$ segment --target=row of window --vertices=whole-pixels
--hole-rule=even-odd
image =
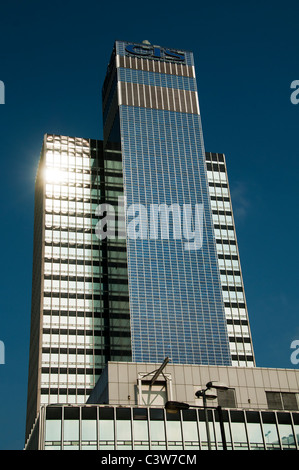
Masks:
[[[102,268],[97,261],[93,266],[91,262],[92,261],[84,260],[85,262],[84,264],[82,260],[77,260],[76,259],[75,264],[71,264],[55,262],[50,262],[46,261],[44,264],[44,272],[47,276],[52,274],[55,275],[62,274],[60,275],[78,276],[82,275],[87,276],[92,274],[97,275],[102,272]],[[80,261],[83,263],[82,264],[79,262]]]
[[[223,170],[223,172],[214,172],[207,170],[207,174],[209,183],[218,183],[223,182],[224,184],[227,180],[226,174]],[[224,194],[226,193],[222,191],[223,195]]]
[[[87,299],[82,299],[78,298],[78,300],[75,295],[74,298],[44,297],[43,300],[43,308],[46,309],[52,308],[54,310],[60,309],[65,310],[83,311],[102,310],[103,306],[103,300]]]
[[[229,336],[233,333],[237,335],[249,335],[249,329],[248,325],[242,325],[234,323],[235,324],[230,323],[232,324],[227,324],[227,328]],[[232,339],[235,341],[235,338]]]
[[[236,303],[232,302],[225,302],[225,310],[227,310],[226,307],[228,307],[233,310],[233,309],[237,309],[237,307],[240,311],[246,308],[245,303],[243,302],[237,302],[239,303],[235,302]]]
[[[225,161],[224,154],[214,153],[206,152],[205,155],[206,161],[210,161],[214,162],[225,163]]]
[[[223,259],[219,258],[219,263],[220,269],[227,268],[225,269],[230,269],[234,268],[235,269],[239,269],[239,261],[237,260]]]
[[[96,259],[100,258],[100,250],[94,250],[82,248],[65,247],[55,246],[51,246],[45,245],[45,257],[64,258],[68,257],[69,258],[76,258],[81,259],[84,257],[89,259],[92,257]]]
[[[75,172],[59,169],[56,167],[49,167],[46,169],[45,176],[46,182],[48,183],[64,185],[78,184],[83,185],[90,185],[92,180],[91,176],[89,172],[86,173],[82,172]]]
[[[216,210],[230,212],[231,210],[231,206],[229,201],[223,201],[218,198],[217,201],[211,200],[211,204],[212,210]]]
[[[85,139],[80,137],[76,137],[66,136],[54,134],[47,134],[46,141],[49,143],[53,142],[55,143],[74,144],[83,147],[88,147],[91,145],[95,145],[96,141],[92,139]]]
[[[226,169],[225,165],[207,162],[206,165],[208,172],[219,172],[219,173],[223,172],[226,173]],[[214,180],[215,178],[215,173],[214,174]],[[212,176],[210,179],[213,180]],[[221,178],[220,174],[219,177]],[[209,173],[208,174],[209,176]],[[224,181],[224,178],[223,179]]]
[[[207,437],[203,410],[185,410],[172,416],[161,409],[122,408],[100,407],[71,407],[62,409],[58,406],[47,407],[46,416],[42,415],[46,425],[38,427],[46,433],[41,437],[46,449],[60,449],[62,445],[66,448],[79,449],[98,449],[107,450],[116,449],[120,450],[131,449],[207,449]],[[226,444],[229,449],[261,450],[266,449],[298,449],[299,437],[299,417],[297,413],[259,411],[251,411],[225,410],[222,414]],[[213,449],[222,449],[224,444],[221,433],[219,416],[216,410],[210,410],[208,414],[211,441]]]
[[[229,192],[227,187],[221,187],[211,186],[209,183],[209,195],[210,193],[211,197],[224,198],[228,198],[229,196]]]
[[[229,253],[233,254],[237,254],[238,253],[237,248],[236,246],[231,244],[227,245],[222,241],[222,243],[221,244],[217,243],[216,245],[217,251],[217,253],[222,254]]]
[[[213,221],[214,225],[225,225],[230,226],[233,224],[233,220],[232,215],[228,215],[222,214],[223,211],[219,212],[213,211]]]
[[[187,90],[196,91],[196,82],[194,78],[191,78],[172,74],[158,73],[150,71],[142,70],[131,69],[120,67],[118,69],[118,77],[120,81],[132,83],[136,83],[154,86],[160,86],[178,89],[183,89]]]
[[[98,294],[106,292],[117,294],[124,294],[128,293],[127,278],[115,280],[115,283],[109,282],[109,284],[97,284],[95,283],[88,285],[78,283],[74,283],[61,280],[60,285],[55,286],[49,281],[45,281],[44,290],[44,305],[49,304],[51,297],[54,306],[55,298],[61,298],[61,305],[67,305],[67,298],[71,302],[73,299],[82,300],[87,302],[93,300],[97,301],[103,297]],[[90,306],[91,302],[89,302]]]
[[[243,319],[243,320],[248,318],[247,314],[246,305],[244,302],[228,301],[226,300],[224,303],[225,307],[226,317],[226,319]],[[232,313],[232,311],[236,312],[237,313]]]
[[[101,308],[100,312],[96,310],[94,312],[87,310],[86,309],[85,316],[80,309],[80,311],[76,311],[76,309],[54,309],[45,308],[43,311],[43,317],[45,320],[48,315],[49,322],[51,318],[54,322],[54,318],[60,319],[61,322],[64,317],[68,318],[71,323],[71,317],[77,318],[77,322],[80,317],[91,317],[93,312],[95,318],[101,318],[102,313],[105,309],[109,310],[113,314],[119,313],[119,314],[127,312],[129,309],[129,303],[128,296],[117,296],[109,295],[107,307],[105,306],[103,301],[98,301]],[[127,318],[126,316],[124,317],[120,316],[119,318]]]
[[[58,170],[58,168],[64,171],[74,172],[75,171],[79,173],[86,172],[90,174],[91,167],[94,163],[94,159],[91,159],[89,155],[86,155],[86,158],[82,158],[82,155],[78,154],[72,156],[70,153],[63,154],[47,152],[46,157],[46,165],[47,169],[54,168]]]
[[[45,202],[45,211],[50,211],[64,212],[62,211],[71,212],[80,212],[84,213],[95,214],[95,212],[98,207],[99,203],[82,202],[68,201],[52,199],[47,198]]]
[[[85,183],[84,188],[82,184],[75,185],[73,182],[72,185],[62,184],[60,185],[56,184],[47,184],[46,193],[47,197],[52,197],[59,198],[57,197],[73,198],[90,200],[93,196],[93,195],[97,197],[97,189],[92,182],[92,187],[86,184]]]
[[[96,368],[103,364],[103,357],[106,357],[106,363],[109,356],[111,360],[117,361],[116,356],[120,357],[125,353],[128,357],[128,351],[131,349],[129,344],[122,347],[120,345],[116,345],[117,349],[104,348],[94,349],[91,345],[88,350],[88,346],[80,351],[80,349],[72,348],[60,348],[60,353],[58,348],[51,348],[51,354],[49,347],[43,348],[42,358],[42,365],[45,367],[54,366],[66,366],[71,367],[88,365]]]
[[[237,275],[225,275],[221,274],[220,276],[222,285],[232,285],[240,287],[242,284],[241,276]],[[239,274],[239,271],[238,272]]]

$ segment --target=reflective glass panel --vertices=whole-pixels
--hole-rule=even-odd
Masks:
[[[46,434],[45,440],[48,441],[61,441],[61,420],[46,420],[46,431],[45,436]]]
[[[248,444],[245,425],[244,416],[243,412],[235,411],[230,412],[231,418],[231,428],[233,445],[235,450],[247,450],[248,448]]]
[[[283,413],[279,413],[277,414],[278,422],[278,426],[281,443],[283,449],[296,449],[295,438],[293,431],[291,420],[291,416],[289,414]]]

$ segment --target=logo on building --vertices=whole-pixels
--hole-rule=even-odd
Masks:
[[[139,45],[131,44],[126,46],[126,51],[130,54],[157,59],[177,61],[180,62],[184,62],[186,56],[181,52],[176,51],[161,47],[157,46],[153,46],[149,44],[145,44]]]

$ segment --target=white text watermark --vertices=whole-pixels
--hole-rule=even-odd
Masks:
[[[4,82],[0,80],[0,104],[5,104],[5,87]]]
[[[291,349],[294,349],[290,357],[291,363],[294,365],[298,365],[299,363],[299,340],[293,340],[290,346]]]
[[[134,240],[171,240],[185,240],[184,245],[184,249],[188,251],[201,249],[203,241],[203,204],[195,204],[193,208],[191,204],[184,204],[181,206],[178,204],[149,204],[148,206],[141,204],[134,204],[127,206],[124,197],[118,197],[118,204],[116,208],[112,205],[104,203],[97,207],[95,215],[100,218],[95,228],[95,232],[99,240],[108,239],[124,239],[127,237]]]
[[[5,363],[5,346],[3,341],[0,341],[0,365],[6,364]]]
[[[290,87],[291,89],[295,89],[296,90],[292,92],[290,97],[291,103],[295,105],[299,103],[299,80],[293,80]]]

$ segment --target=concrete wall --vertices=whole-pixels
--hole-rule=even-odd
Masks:
[[[235,389],[237,407],[248,409],[268,409],[265,391],[277,391],[299,393],[299,370],[293,369],[273,369],[256,367],[252,368],[217,366],[175,365],[168,364],[162,372],[167,376],[168,388],[168,399],[189,403],[191,405],[202,405],[201,400],[195,397],[195,392],[204,387],[208,381],[218,381],[223,382],[230,387]],[[151,364],[119,362],[109,362],[88,402],[93,403],[104,403],[126,405],[138,405],[138,377],[153,372],[159,368],[161,364]],[[209,402],[211,406],[217,406],[217,400]],[[159,380],[164,379],[160,373]],[[170,390],[173,391],[170,397]]]

